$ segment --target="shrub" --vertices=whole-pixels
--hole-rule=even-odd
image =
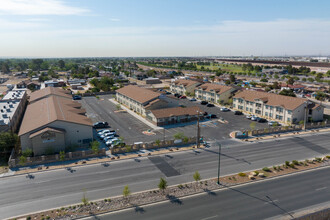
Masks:
[[[318,162],[321,162],[322,160],[322,159],[317,157],[314,159]]]
[[[160,140],[158,138],[155,142],[157,146],[160,146]]]
[[[27,158],[23,155],[19,157],[19,165],[21,165],[21,166],[25,165],[26,161],[27,163]]]
[[[258,176],[259,172],[260,171],[255,171],[253,172],[257,175],[255,176]]]
[[[291,162],[289,166],[292,168],[295,168],[295,165],[292,163]]]
[[[297,165],[299,165],[299,162],[297,160],[293,160],[292,163],[292,164]]]
[[[92,150],[94,154],[97,154],[99,151],[100,143],[98,141],[94,141],[90,143],[92,144],[90,145]]]
[[[23,157],[24,156],[27,157],[31,157],[33,152],[32,149],[28,148],[26,149],[22,152]]]
[[[187,136],[184,136],[183,141],[184,143],[188,143],[189,139]]]
[[[64,151],[60,151],[59,156],[60,160],[63,161],[65,160],[65,152]]]
[[[266,172],[271,172],[271,171],[268,167],[264,167],[262,170]]]
[[[83,205],[88,205],[88,200],[85,194],[85,191],[83,195],[81,202],[82,200]],[[64,208],[61,208],[61,210],[64,210]]]
[[[123,193],[123,195],[126,199],[130,194],[131,193],[128,186],[127,184],[124,188]]]
[[[25,219],[30,220],[31,220],[31,216],[29,216]]]
[[[158,185],[159,189],[163,191],[167,188],[167,182],[164,178],[160,178],[160,181]]]
[[[198,171],[196,171],[193,176],[193,177],[196,182],[202,179],[201,178],[201,177]]]
[[[328,159],[330,159],[330,156],[328,155],[325,157]]]
[[[231,178],[235,181],[236,181],[236,177],[234,176]]]
[[[48,147],[47,149],[46,147],[45,153],[46,155],[50,155],[54,154],[54,149],[52,147]]]
[[[285,165],[288,166],[290,165],[290,162],[289,161],[285,161]]]
[[[237,174],[240,176],[243,177],[247,176],[246,175],[246,174],[241,172]]]
[[[277,167],[275,166],[273,166],[273,170],[277,170]]]

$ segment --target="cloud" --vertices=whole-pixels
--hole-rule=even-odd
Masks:
[[[119,22],[121,20],[117,18],[110,18],[110,21],[115,22]]]
[[[0,13],[4,14],[19,15],[80,15],[89,12],[89,10],[82,8],[74,7],[66,5],[63,1],[57,0],[1,0],[0,9]]]
[[[20,33],[22,33],[22,31],[30,31],[32,27],[33,28],[39,28],[45,26],[42,24],[34,20],[28,20],[28,19],[24,21],[11,21],[3,19],[0,18],[0,27],[1,29],[12,30],[17,31],[15,30],[20,30]],[[3,30],[0,32],[3,35],[8,32],[2,32]]]

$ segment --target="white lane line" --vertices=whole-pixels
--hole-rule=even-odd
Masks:
[[[314,191],[318,191],[326,189],[328,187],[321,187],[323,188],[319,188]]]
[[[268,201],[263,204],[270,204],[280,201],[278,200],[270,200],[272,201]]]
[[[207,217],[200,220],[205,220],[212,219],[218,217],[218,215],[214,215],[216,216]]]

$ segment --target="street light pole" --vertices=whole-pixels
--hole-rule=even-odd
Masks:
[[[220,185],[220,161],[221,149],[221,145],[222,144],[218,143],[219,149],[218,164],[218,179],[217,184]]]
[[[200,130],[199,125],[199,111],[196,112],[198,113],[197,120],[197,133],[196,144],[198,149],[200,146],[200,136],[199,138],[200,134],[200,132],[199,128]]]
[[[306,106],[305,104],[304,118],[304,129],[306,132],[306,120],[307,114],[308,102],[307,101],[305,102]]]
[[[163,129],[164,132],[163,131],[164,134],[163,140],[165,144],[165,127],[164,126],[164,131]]]

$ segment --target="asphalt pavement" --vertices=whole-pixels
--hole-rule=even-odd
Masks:
[[[123,211],[97,216],[86,218],[86,220],[101,219],[134,220],[173,219],[205,220],[220,219],[233,219],[237,220],[242,219],[255,219],[280,218],[293,219],[300,213],[301,209],[309,209],[307,208],[326,204],[330,205],[329,196],[330,198],[330,175],[329,177],[330,168],[328,168],[305,172],[288,176],[236,187],[229,187],[223,190],[216,191],[173,201],[164,202],[147,206],[137,207]]]
[[[155,157],[131,159],[106,163],[42,172],[29,175],[0,178],[0,219],[51,208],[80,203],[84,190],[88,199],[93,200],[114,196],[121,195],[124,186],[128,184],[132,192],[156,188],[160,177],[165,177],[170,185],[193,181],[192,174],[198,170],[202,178],[210,178],[217,175],[218,148],[214,142],[210,148],[168,154]],[[256,143],[236,143],[232,141],[223,140],[221,159],[221,175],[236,173],[284,163],[285,161],[302,160],[330,153],[329,133],[313,133],[313,134]]]

